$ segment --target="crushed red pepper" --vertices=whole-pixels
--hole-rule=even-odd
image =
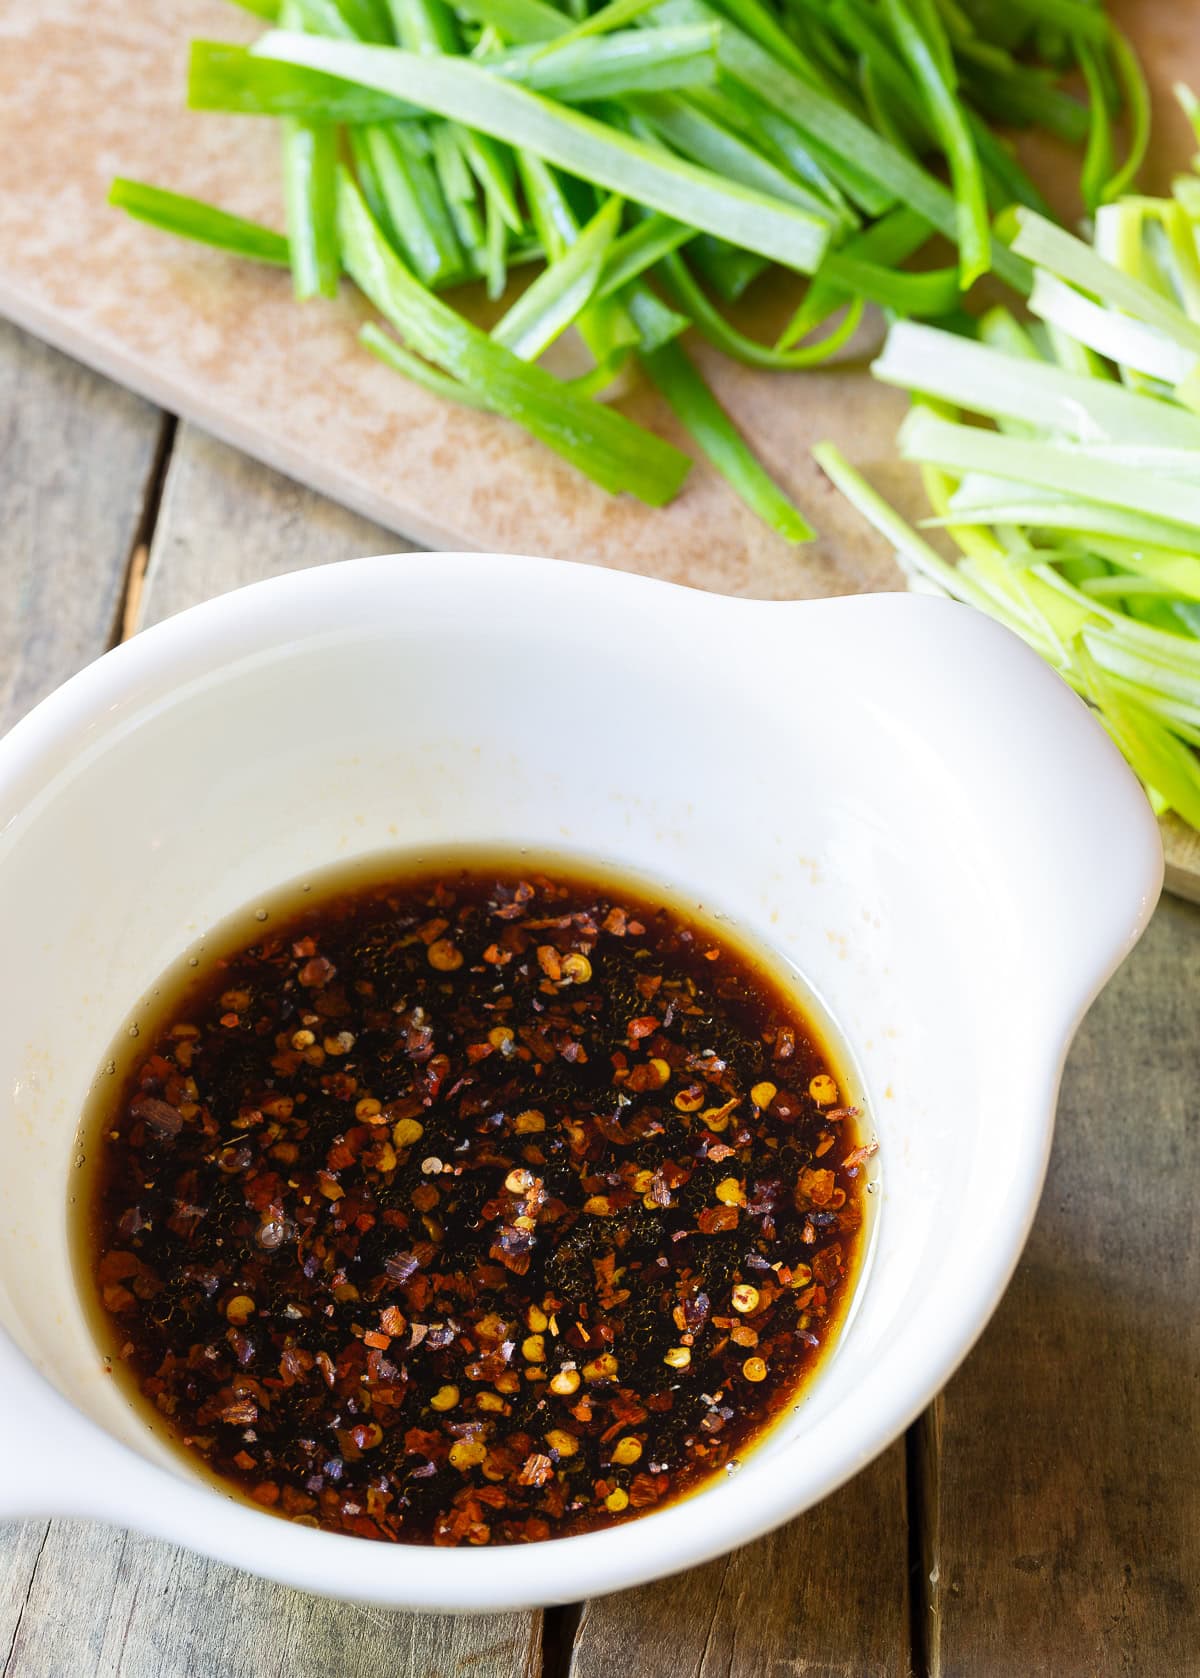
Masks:
[[[575,875],[518,875],[477,866],[322,892],[219,960],[207,960],[160,1016],[165,1022],[99,1111],[84,1244],[115,1358],[179,1443],[264,1508],[305,1524],[377,1539],[454,1545],[538,1540],[610,1524],[674,1499],[732,1463],[795,1397],[851,1291],[863,1219],[867,1142],[796,999],[734,946],[675,911]]]

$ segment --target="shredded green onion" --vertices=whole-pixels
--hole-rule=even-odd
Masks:
[[[1121,197],[1145,153],[1149,104],[1137,59],[1094,0],[950,0],[238,0],[274,27],[253,46],[193,41],[187,81],[191,108],[275,119],[281,125],[287,236],[146,182],[114,181],[112,203],[158,228],[291,271],[297,297],[331,297],[345,270],[385,319],[362,328],[363,348],[435,395],[516,420],[600,484],[660,503],[680,487],[688,464],[678,450],[599,403],[621,371],[649,376],[694,444],[776,533],[796,542],[812,531],[738,431],[679,339],[689,330],[753,368],[800,371],[837,357],[876,307],[891,321],[939,320],[932,339],[891,337],[880,376],[932,384],[931,398],[989,403],[1005,446],[1045,440],[1024,412],[1032,392],[1056,417],[1056,476],[1036,485],[1003,477],[1009,456],[963,472],[923,462],[944,518],[964,496],[1045,507],[1051,545],[1073,530],[1062,574],[1157,633],[1195,634],[1200,602],[1178,591],[1161,555],[1191,558],[1191,532],[1177,517],[1194,484],[1178,457],[1200,429],[1200,180],[1180,183],[1169,203]],[[1040,192],[989,120],[1036,124],[1082,149],[1087,201],[1097,220],[1094,252],[1054,226]],[[983,317],[977,345],[960,293],[989,270],[1041,314],[1033,338],[1002,310]],[[741,300],[762,276],[782,295],[784,328],[765,343],[743,330]],[[577,333],[593,364],[574,379],[555,378],[540,360],[568,329]],[[436,294],[481,281],[492,304],[490,334],[454,312]],[[1148,542],[1159,557],[1150,573],[1078,549],[1090,532],[1096,542]],[[1079,501],[1073,472],[1109,477],[1104,529]],[[986,578],[987,598],[1019,599],[1027,624],[1050,621],[1000,574]],[[1175,486],[1153,509],[1128,488],[1140,471]],[[955,452],[955,414],[927,412],[938,447]],[[539,269],[517,301],[504,297],[513,271],[532,262]],[[1061,81],[1079,60],[1090,85],[1086,107]],[[955,247],[940,267],[920,255],[939,233]],[[1121,404],[1159,398],[1154,427]],[[938,359],[915,375],[905,358],[933,344]],[[1023,339],[1024,381],[999,366]],[[1112,137],[1123,106],[1127,147],[1118,163]],[[1114,672],[1138,704],[1147,703],[1133,674]],[[1174,722],[1200,727],[1176,694]],[[1104,398],[1079,406],[1079,383]],[[994,358],[963,371],[967,354]]]
[[[832,447],[815,451],[827,474],[892,543],[913,587],[940,591],[996,616],[1035,647],[1089,703],[1141,779],[1156,810],[1171,810],[1200,826],[1200,419],[1188,404],[1189,387],[1200,385],[1197,356],[1200,273],[1195,247],[1200,202],[1183,193],[1169,200],[1123,199],[1098,209],[1094,249],[1026,211],[1018,213],[1016,247],[1037,264],[1030,308],[1047,324],[1044,336],[1028,332],[1004,311],[992,311],[981,324],[982,343],[902,320],[893,325],[875,375],[915,393],[899,438],[901,454],[919,464],[934,512],[924,525],[948,532],[961,552],[954,564],[899,518]],[[999,430],[959,421],[962,412],[991,418]],[[1105,88],[1092,76],[1093,105],[1098,110]]]

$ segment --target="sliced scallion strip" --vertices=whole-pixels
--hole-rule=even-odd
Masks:
[[[107,201],[130,215],[159,229],[251,259],[276,265],[289,266],[288,238],[274,230],[230,213],[197,199],[125,177],[116,177],[110,187]]]
[[[621,219],[621,200],[610,197],[560,258],[550,263],[492,329],[491,337],[524,360],[535,360],[572,323],[595,293]]]
[[[309,124],[296,118],[286,118],[283,124],[283,166],[290,260],[295,294],[299,300],[336,295],[340,270],[337,242],[335,173],[337,152],[336,130],[329,124]]]
[[[744,502],[770,527],[791,542],[805,542],[815,537],[812,528],[753,453],[689,357],[677,343],[670,343],[641,358],[651,379],[699,447]]]
[[[611,410],[573,394],[538,365],[525,363],[432,295],[414,280],[388,246],[349,176],[343,171],[339,180],[339,225],[345,266],[358,285],[418,353],[485,399],[491,410],[514,419],[608,491],[626,490],[656,506],[676,495],[691,464],[686,455]]]
[[[604,36],[554,44],[554,53],[524,46],[474,60],[488,70],[535,91],[576,104],[646,93],[703,87],[715,83],[717,30],[707,23],[652,30],[624,30]]]
[[[991,235],[983,177],[971,132],[954,90],[952,60],[947,40],[936,23],[936,14],[929,13],[926,30],[919,27],[904,0],[883,0],[883,8],[898,46],[922,94],[949,165],[955,193],[957,242],[960,250],[961,286],[965,290],[991,266]]]
[[[906,417],[898,439],[903,458],[929,460],[954,472],[979,470],[1023,484],[1040,486],[1086,500],[1176,522],[1200,525],[1200,489],[1169,479],[1151,479],[1143,472],[1090,458],[1085,445],[1071,446],[1006,437],[976,427],[949,423],[917,407]]]
[[[452,121],[463,122],[601,186],[804,272],[818,265],[830,239],[827,224],[807,212],[719,178],[708,171],[662,153],[590,117],[508,83],[465,59],[428,59],[396,49],[366,46],[273,30],[254,49],[261,56],[322,70],[410,101]]]
[[[1082,241],[1029,209],[1019,208],[1011,213],[1016,232],[1011,249],[1055,275],[1098,297],[1103,302],[1163,330],[1195,353],[1200,355],[1200,324],[1191,321],[1180,308],[1140,279],[1127,274],[1102,259]]]
[[[661,270],[682,309],[690,316],[700,333],[728,355],[749,365],[778,370],[793,370],[817,365],[831,357],[847,340],[857,326],[858,317],[852,309],[837,329],[818,342],[783,351],[751,339],[729,323],[711,303],[695,280],[679,253],[672,253],[663,259]]]

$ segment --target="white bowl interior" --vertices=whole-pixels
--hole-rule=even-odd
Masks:
[[[721,600],[581,569],[442,557],[337,567],[252,590],[152,632],[57,698],[0,760],[0,930],[10,969],[0,1063],[5,1171],[0,1178],[0,1322],[60,1393],[108,1433],[186,1478],[103,1373],[76,1296],[64,1235],[76,1124],[85,1095],[124,1016],[182,949],[234,909],[336,859],[464,841],[573,852],[631,868],[733,922],[800,970],[852,1052],[880,1148],[877,1245],[851,1324],[805,1400],[731,1482],[704,1492],[701,1550],[711,1552],[758,1526],[810,1502],[882,1446],[967,1349],[1014,1262],[1040,1187],[1059,1063],[1075,1017],[1137,931],[1156,892],[1154,844],[1122,767],[1073,699],[1008,637],[957,609],[904,598],[783,606]],[[1040,818],[1013,795],[1026,786],[1035,802],[1054,784],[1006,758],[1029,703],[1052,739],[1055,772],[1069,759],[1117,856],[1118,902],[1084,924],[1089,875],[1053,837],[1033,856]],[[583,1543],[594,1588],[693,1558],[671,1548],[697,1520],[681,1508]],[[384,1547],[357,1545],[345,1579],[375,1578],[358,1593],[387,1598]],[[289,1543],[323,1539],[245,1510],[238,1514]],[[675,1522],[658,1566],[635,1530]],[[947,692],[969,672],[977,693],[947,722]],[[484,1562],[433,1553],[434,1568]],[[115,1519],[138,1519],[109,1487]]]

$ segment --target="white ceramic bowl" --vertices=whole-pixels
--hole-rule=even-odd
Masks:
[[[506,556],[386,557],[298,573],[215,599],[135,638],[66,683],[0,742],[0,940],[5,966],[0,1125],[0,1515],[81,1515],[136,1527],[296,1586],[380,1605],[490,1611],[607,1592],[707,1559],[803,1511],[885,1448],[946,1381],[991,1313],[1020,1252],[1042,1184],[1063,1055],[1082,1012],[1144,927],[1161,886],[1158,832],[1134,779],[1084,707],[1019,640],[963,606],[901,594],[785,604],[719,598],[595,568]],[[71,1279],[65,1215],[79,1107],[119,1023],[164,968],[208,926],[286,880],[344,857],[450,841],[487,841],[579,852],[651,875],[734,920],[801,970],[854,1052],[881,1150],[878,1237],[852,1322],[803,1402],[729,1481],[617,1529],[538,1545],[465,1551],[381,1545],[295,1526],[225,1497],[157,1442],[103,1372]]]

